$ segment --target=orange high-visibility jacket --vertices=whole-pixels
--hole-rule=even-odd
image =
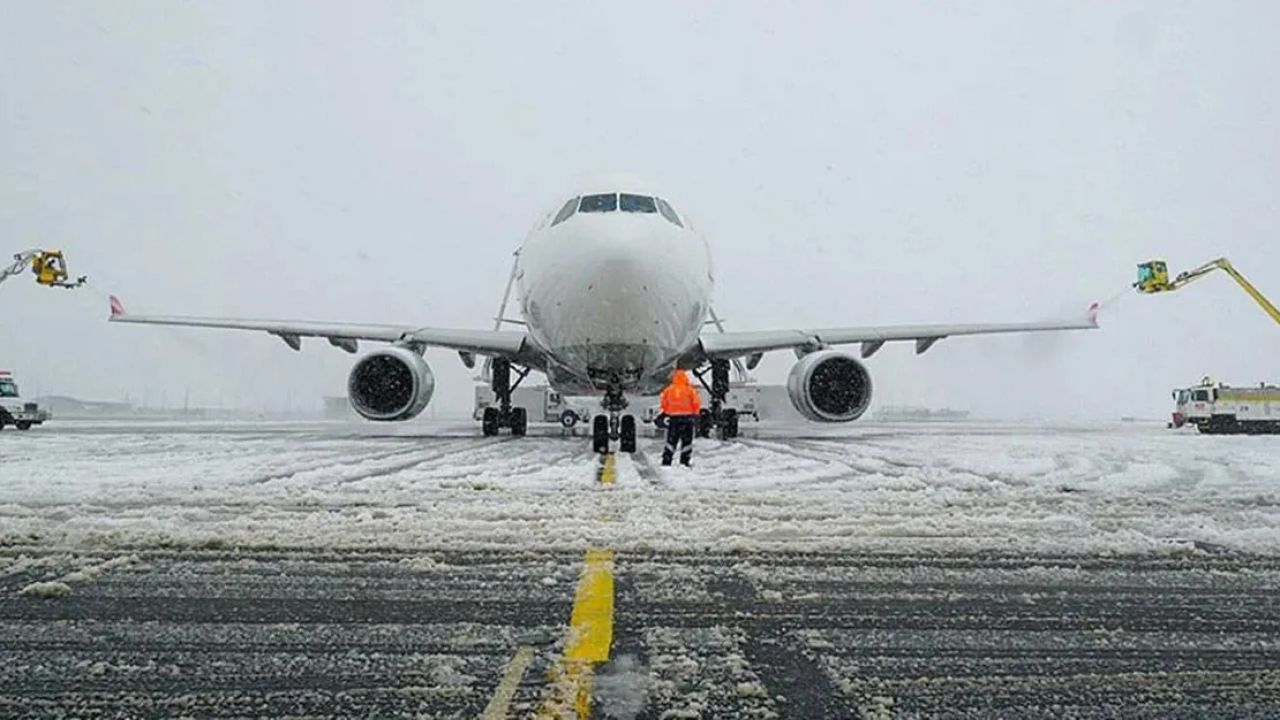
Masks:
[[[673,377],[672,384],[665,388],[661,396],[661,412],[669,416],[696,415],[701,411],[701,404],[699,396],[695,388],[691,384],[687,375],[684,371],[677,371]]]

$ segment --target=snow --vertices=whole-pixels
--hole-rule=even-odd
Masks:
[[[45,582],[34,582],[23,587],[19,592],[20,595],[37,597],[49,599],[56,599],[70,594],[71,590],[69,586],[65,583],[56,581],[47,581]]]
[[[115,424],[66,422],[0,437],[0,543],[119,551],[157,545],[208,547],[395,547],[429,568],[429,551],[527,548],[577,550],[596,544],[620,550],[872,552],[1172,553],[1234,551],[1280,554],[1280,437],[1201,436],[1152,424],[1119,423],[1096,427],[979,423],[762,426],[738,442],[698,441],[693,469],[652,467],[620,455],[615,485],[598,486],[588,442],[545,427],[526,440],[482,438],[471,424],[239,423]],[[661,446],[647,437],[640,444],[654,467]],[[88,567],[73,582],[110,569]]]

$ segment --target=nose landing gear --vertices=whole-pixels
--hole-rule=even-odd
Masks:
[[[602,404],[608,414],[596,415],[593,421],[593,451],[599,454],[609,453],[610,443],[615,440],[619,442],[619,451],[623,453],[634,453],[637,448],[637,426],[635,416],[628,414],[622,414],[629,404],[620,389],[609,389]]]

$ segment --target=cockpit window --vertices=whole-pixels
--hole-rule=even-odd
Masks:
[[[628,194],[620,194],[620,209],[625,212],[656,213],[657,209],[653,197]]]
[[[612,212],[617,210],[618,206],[618,199],[616,194],[583,195],[579,207],[579,212],[585,213],[594,212]]]
[[[679,217],[671,206],[664,200],[660,198],[656,198],[656,202],[659,210],[663,217],[678,227],[684,227]]]
[[[565,205],[561,208],[552,221],[551,225],[554,226],[566,220],[573,215],[577,208],[579,199],[575,197],[565,203]]]

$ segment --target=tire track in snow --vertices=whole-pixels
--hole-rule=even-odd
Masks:
[[[358,456],[346,455],[340,450],[334,450],[322,461],[309,463],[286,471],[269,474],[246,481],[241,485],[257,485],[279,480],[285,480],[302,473],[313,472],[328,469],[359,465],[366,462],[375,461],[396,456],[417,450],[414,446],[402,446],[392,450],[366,451]],[[342,457],[335,462],[331,461],[338,456]]]
[[[859,464],[847,457],[829,452],[821,452],[810,449],[807,453],[804,449],[774,441],[766,441],[747,439],[739,439],[742,444],[776,454],[789,456],[825,465],[839,465],[848,470],[850,474],[826,478],[821,478],[790,484],[794,486],[827,484],[851,477],[857,477],[870,474],[877,474],[893,477],[903,477],[909,475],[908,468],[915,467],[906,465],[894,467],[892,463],[886,463],[893,469]]]
[[[347,485],[371,479],[392,475],[421,466],[425,464],[439,461],[472,450],[478,449],[482,450],[495,445],[504,445],[510,442],[513,438],[486,438],[480,442],[470,439],[454,443],[448,443],[443,449],[438,448],[422,456],[385,468],[381,468],[360,476],[340,479],[330,485],[337,486]]]
[[[667,485],[643,448],[638,448],[633,455],[634,463],[638,474],[652,486],[657,487],[663,487]]]
[[[485,470],[484,464],[497,460],[502,460],[502,475],[509,477],[530,473],[522,471],[527,467],[536,472],[550,465],[559,465],[567,461],[575,461],[584,454],[584,449],[576,449],[558,456],[551,460],[540,458],[526,465],[518,464],[524,459],[545,449],[550,443],[540,442],[533,438],[518,438],[506,436],[491,438],[470,438],[454,443],[449,443],[428,457],[418,457],[411,461],[380,469],[358,477],[347,478],[334,482],[330,486],[341,486],[379,478],[384,478],[417,469],[425,465],[455,458],[465,453],[475,451],[475,456],[465,457],[468,467],[479,470]]]

